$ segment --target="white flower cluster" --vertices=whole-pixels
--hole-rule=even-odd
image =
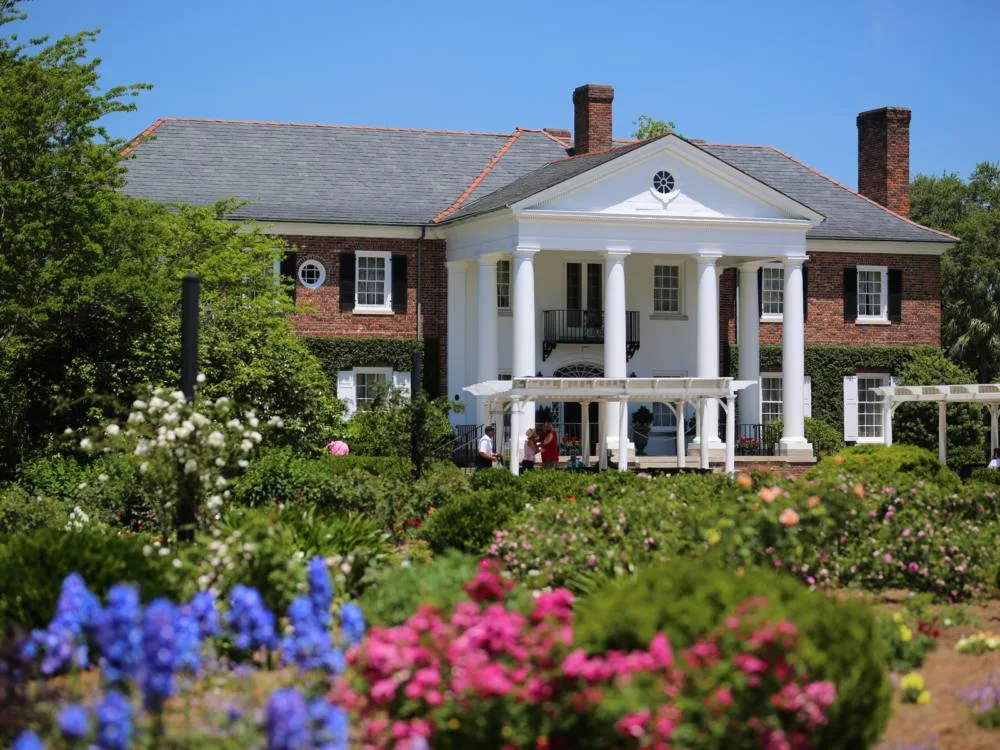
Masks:
[[[65,531],[83,531],[90,523],[90,516],[78,506],[74,506],[69,515],[68,522],[65,527]]]

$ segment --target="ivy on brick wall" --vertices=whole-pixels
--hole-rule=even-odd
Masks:
[[[939,351],[936,347],[924,346],[850,346],[812,345],[805,348],[805,374],[811,378],[812,404],[812,416],[838,428],[843,427],[843,376],[855,374],[860,370],[877,370],[899,375],[904,366],[919,352]],[[760,358],[761,369],[780,369],[782,365],[782,346],[762,344]],[[735,376],[738,359],[737,345],[730,345],[730,372]]]
[[[440,392],[440,367],[438,341],[434,339],[351,338],[304,337],[305,343],[322,364],[335,388],[338,371],[358,367],[390,367],[395,370],[407,371],[411,369],[413,352],[421,348],[424,352],[424,387],[433,398]]]

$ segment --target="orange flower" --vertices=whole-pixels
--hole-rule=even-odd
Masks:
[[[808,508],[813,509],[817,508],[820,504],[820,497],[817,495],[810,495],[807,501]]]
[[[576,497],[574,496],[571,496],[567,497],[568,502],[576,502]]]
[[[744,473],[740,473],[737,477],[736,482],[741,489],[747,490],[751,488],[753,483],[752,479],[748,474]]]
[[[855,484],[853,487],[853,492],[859,499],[863,499],[865,496],[865,491],[864,487],[860,484]]]
[[[791,508],[787,508],[779,515],[779,521],[782,525],[790,527],[796,525],[799,521],[799,517],[796,511]]]
[[[780,492],[780,488],[776,487],[771,487],[769,488],[762,488],[758,493],[762,500],[763,500],[767,503],[773,502],[778,496]]]
[[[837,455],[834,459],[835,463],[839,465],[841,465],[845,462],[845,458],[841,455]]]

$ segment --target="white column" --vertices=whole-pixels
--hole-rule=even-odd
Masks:
[[[739,301],[738,354],[738,380],[753,381],[754,385],[739,392],[739,424],[759,424],[761,420],[759,395],[760,357],[759,326],[759,309],[757,276],[759,264],[751,263],[739,267]]]
[[[619,402],[619,416],[618,435],[619,439],[618,466],[619,471],[626,471],[628,467],[628,420],[629,414],[627,401],[623,400]]]
[[[803,255],[784,258],[784,284],[782,338],[783,435],[780,442],[779,452],[783,454],[811,451],[811,447],[804,437],[804,356],[805,342],[802,265],[807,258]]]
[[[519,248],[515,254],[512,274],[513,290],[512,308],[513,342],[512,377],[533,377],[536,371],[536,329],[534,271],[534,257],[538,250]],[[526,402],[520,413],[518,439],[528,427],[535,426],[535,402]]]
[[[608,427],[608,420],[605,408],[599,408],[598,424],[599,434],[598,453],[598,468],[602,471],[607,469],[607,459],[608,443],[607,439]]]
[[[510,408],[511,436],[508,456],[510,472],[515,476],[519,475],[520,467],[519,465],[520,461],[518,435],[520,433],[521,421],[521,405],[518,401],[511,404]],[[497,431],[502,433],[503,427],[502,422]]]
[[[939,403],[938,427],[939,459],[941,463],[946,463],[947,453],[947,437],[946,414],[946,402],[943,401]]]
[[[990,457],[992,460],[993,452],[998,448],[998,419],[998,409],[1000,409],[1000,405],[994,404],[989,405],[991,428]]]
[[[697,334],[696,357],[696,376],[700,378],[719,378],[719,297],[717,263],[722,254],[715,252],[702,252],[697,255],[697,311],[696,328]],[[700,432],[696,439],[700,445],[705,443],[720,447],[718,433],[718,407],[716,399],[710,399],[707,403],[699,405],[700,423]]]
[[[625,378],[627,374],[626,348],[627,326],[626,297],[626,288],[624,262],[629,253],[622,250],[608,250],[605,255],[604,354],[604,376],[608,378]],[[608,425],[612,428],[605,433],[614,432],[609,444],[613,448],[617,447],[619,436],[616,430],[619,420],[620,407],[618,402],[609,402],[604,407]]]
[[[712,406],[716,403],[714,399],[699,399],[698,404],[698,410],[700,415],[701,431],[701,436],[705,435],[705,428],[707,413]],[[709,469],[709,454],[708,452],[709,440],[703,439],[699,442],[700,464],[700,469]]]
[[[736,398],[730,395],[726,400],[726,430],[725,453],[725,471],[731,475],[735,472],[735,424]]]
[[[477,307],[478,311],[477,348],[477,380],[481,382],[498,379],[497,349],[498,331],[497,300],[496,292],[497,286],[497,260],[494,255],[479,256],[478,263]],[[479,406],[480,422],[485,421],[485,399],[481,398]]]
[[[893,442],[892,425],[894,408],[893,404],[888,398],[884,398],[882,407],[883,419],[883,426],[884,442],[886,446],[891,446]]]
[[[582,402],[580,405],[582,417],[581,424],[581,459],[585,465],[589,466],[591,456],[590,453],[590,434],[589,411],[590,402]]]
[[[448,278],[447,319],[447,371],[448,399],[453,400],[457,395],[463,404],[469,405],[470,399],[462,389],[471,383],[466,382],[465,358],[466,342],[466,275],[467,263],[463,261],[448,261],[446,265]],[[453,424],[469,422],[476,419],[476,415],[467,413],[459,414],[453,412],[450,417]]]
[[[685,440],[685,424],[684,413],[685,405],[683,401],[675,404],[676,416],[676,456],[678,468],[685,468],[686,449]]]

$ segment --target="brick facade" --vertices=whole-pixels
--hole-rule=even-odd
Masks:
[[[887,255],[816,252],[809,254],[807,314],[805,325],[805,345],[923,345],[940,346],[941,311],[940,290],[940,257],[932,255]],[[887,325],[859,324],[844,319],[843,269],[860,265],[881,266],[891,269],[902,269],[902,301],[901,320]],[[739,279],[735,269],[726,269],[720,281],[720,340],[736,343],[736,287]],[[760,324],[760,340],[762,344],[781,343],[782,323],[764,322]]]
[[[858,137],[858,192],[891,210],[904,216],[908,215],[910,203],[909,194],[909,127],[912,113],[909,109],[897,107],[885,107],[860,113],[857,117]]]
[[[296,314],[293,319],[293,328],[300,336],[330,337],[417,338],[417,240],[402,239],[299,236],[284,236],[295,250],[297,267],[309,259],[319,261],[326,268],[326,279],[318,289],[309,289],[296,282],[297,299],[311,305],[313,311]],[[386,315],[359,314],[341,310],[339,285],[342,254],[361,250],[386,252],[407,255],[407,311]],[[422,240],[421,245],[422,267],[421,280],[422,338],[438,340],[442,392],[445,392],[447,350],[447,281],[445,261],[445,242],[441,240]]]
[[[612,103],[614,96],[613,86],[598,84],[589,84],[579,87],[573,91],[575,144],[574,155],[578,155],[610,149],[612,145]]]

